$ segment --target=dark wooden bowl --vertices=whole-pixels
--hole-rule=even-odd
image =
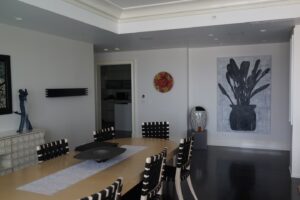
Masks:
[[[117,147],[118,145],[118,143],[102,142],[92,142],[90,143],[84,144],[76,147],[75,150],[76,151],[81,151],[79,152],[85,151],[87,150],[96,148],[101,147]]]
[[[124,148],[108,146],[102,146],[104,147],[99,147],[91,149],[81,152],[78,154],[74,156],[74,158],[82,160],[94,160],[98,162],[102,162],[108,160],[121,154],[127,150]]]

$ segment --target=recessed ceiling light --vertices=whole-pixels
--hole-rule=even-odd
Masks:
[[[211,33],[207,35],[210,37],[212,37],[215,36]]]
[[[262,29],[259,31],[263,33],[266,32],[268,31],[265,29]]]
[[[121,49],[116,47],[116,48],[113,50],[118,51]]]
[[[20,17],[15,17],[15,20],[18,21],[22,21],[24,19]]]
[[[218,38],[214,38],[215,42],[216,41],[220,40]]]
[[[107,51],[110,49],[105,48],[102,50]]]

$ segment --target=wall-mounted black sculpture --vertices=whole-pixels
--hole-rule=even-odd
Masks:
[[[46,97],[60,97],[77,96],[83,96],[88,94],[88,89],[86,88],[62,88],[60,89],[46,89]]]
[[[20,112],[14,112],[22,117],[21,118],[21,119],[18,131],[16,132],[22,133],[24,129],[24,125],[25,126],[27,131],[28,131],[32,130],[32,126],[29,120],[28,113],[26,111],[25,106],[25,102],[26,104],[28,94],[27,89],[21,90],[23,89],[19,89],[19,93],[20,107]]]

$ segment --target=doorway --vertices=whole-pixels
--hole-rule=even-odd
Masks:
[[[99,65],[98,69],[97,84],[97,95],[98,99],[97,104],[97,129],[107,128],[113,126],[116,133],[116,137],[131,137],[133,128],[133,106],[132,101],[133,97],[132,82],[132,64],[110,64],[108,65]]]

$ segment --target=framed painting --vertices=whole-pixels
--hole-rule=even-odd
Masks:
[[[10,56],[4,55],[0,55],[0,115],[13,113],[12,112],[12,100],[11,77],[10,60]]]
[[[240,132],[258,134],[271,134],[271,79],[272,57],[267,55],[263,55],[261,56],[226,57],[217,59],[218,84],[217,105],[217,128],[218,132],[223,133]]]

